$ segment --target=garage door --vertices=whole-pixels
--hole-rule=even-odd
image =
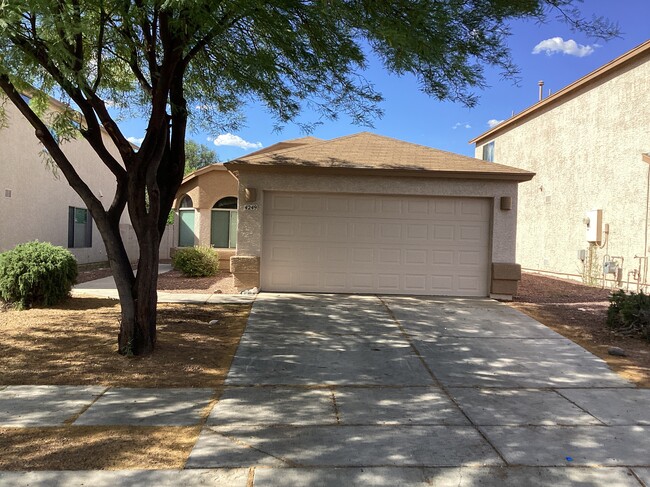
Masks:
[[[261,279],[262,289],[267,291],[336,292],[470,296],[487,296],[491,205],[488,199],[370,195],[316,194],[265,192],[264,203]]]

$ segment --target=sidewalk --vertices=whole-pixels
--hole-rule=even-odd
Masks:
[[[112,486],[127,485],[326,486],[450,486],[473,487],[567,486],[572,485],[650,487],[650,389],[638,389],[611,371],[602,360],[520,312],[488,299],[262,293],[256,300],[223,388],[162,388],[154,389],[90,386],[0,386],[0,428],[73,427],[144,427],[196,426],[201,431],[181,470],[62,471],[0,472],[0,485]]]
[[[204,293],[175,293],[158,291],[158,303],[181,303],[204,304],[230,304],[249,303],[255,301],[255,295],[239,295]],[[74,286],[71,293],[73,297],[101,297],[113,299],[119,299],[114,280],[112,276],[79,284]],[[171,264],[160,264],[158,273],[161,274],[171,270]]]

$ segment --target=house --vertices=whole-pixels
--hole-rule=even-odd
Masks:
[[[515,262],[515,239],[518,184],[533,178],[533,173],[364,132],[331,140],[322,140],[311,137],[283,142],[222,165],[238,180],[236,254],[230,258],[230,267],[238,290],[257,286],[266,291],[400,294],[513,297],[520,274],[519,266]],[[216,234],[203,226],[209,222],[225,227],[226,216],[214,217],[218,201],[230,194],[230,187],[215,194],[201,188],[200,178],[212,174],[214,178],[224,173],[220,167],[198,171],[186,179],[176,204],[181,213],[182,199],[189,195],[198,212],[201,230],[194,241],[206,242]],[[211,208],[211,217],[200,213]],[[226,237],[217,237],[225,245]]]
[[[69,185],[63,176],[47,163],[47,153],[36,137],[33,128],[11,102],[5,102],[7,127],[0,129],[0,239],[0,252],[8,250],[18,244],[33,240],[46,241],[69,249],[80,264],[108,261],[101,236],[82,200]],[[89,145],[81,138],[60,142],[63,150],[84,180],[104,203],[105,208],[110,206],[115,189],[115,177],[104,165]],[[137,241],[126,211],[120,224],[121,234],[130,257],[137,261],[138,253]],[[56,100],[50,98],[50,110],[55,111],[70,109]],[[117,150],[112,144],[108,135],[104,134],[107,147],[117,156]],[[168,246],[167,242],[161,246],[162,257],[168,256]]]
[[[235,255],[237,239],[238,203],[238,183],[235,177],[225,169],[224,164],[211,164],[192,173],[184,178],[178,191],[175,203],[176,216],[174,225],[172,254],[178,247],[210,246],[218,249],[221,269],[230,270],[230,257]]]
[[[517,260],[524,270],[583,280],[588,283],[622,286],[636,291],[648,285],[648,223],[650,203],[650,99],[650,42],[649,40],[472,140],[477,157],[535,172],[535,179],[520,186],[518,215]]]

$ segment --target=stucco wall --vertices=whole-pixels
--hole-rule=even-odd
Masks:
[[[221,199],[229,196],[237,197],[238,191],[238,180],[221,165],[216,165],[188,180],[182,184],[177,193],[177,198],[174,204],[176,215],[174,226],[174,244],[178,245],[178,208],[180,201],[185,195],[189,195],[192,200],[195,210],[195,245],[210,246],[211,234],[211,214],[214,204]]]
[[[86,208],[81,198],[75,193],[61,174],[57,177],[46,165],[42,156],[43,147],[34,134],[34,130],[11,103],[7,102],[8,127],[0,130],[0,251],[11,249],[17,244],[36,239],[67,247],[68,241],[68,207]],[[110,207],[115,187],[115,179],[83,139],[61,142],[61,147],[82,178],[103,203],[106,208]],[[80,263],[107,261],[105,248],[97,228],[93,224],[92,247],[70,249]],[[133,231],[126,211],[120,226],[121,231],[127,238],[127,249],[132,260],[137,258],[137,242],[134,246],[130,236]],[[105,134],[106,146],[117,156],[117,151]],[[5,196],[5,190],[11,190],[11,197]]]
[[[327,175],[323,173],[309,174],[296,174],[240,171],[239,176],[240,185],[239,190],[240,203],[237,254],[243,256],[261,256],[264,191],[350,193],[445,196],[460,196],[483,197],[494,199],[492,223],[492,241],[491,258],[492,262],[505,262],[510,263],[515,261],[515,240],[517,213],[517,183],[473,180],[434,179],[430,178],[393,178],[387,177]],[[257,200],[247,209],[244,192],[246,188],[257,188]],[[511,196],[513,204],[512,210],[501,211],[498,197]]]
[[[522,184],[519,189],[519,220],[517,246],[517,260],[526,269],[566,274],[579,278],[584,270],[577,251],[590,247],[586,240],[583,219],[588,210],[603,209],[603,222],[610,226],[609,243],[605,249],[595,249],[597,269],[592,270],[592,279],[600,274],[604,254],[625,257],[623,279],[627,279],[627,272],[639,265],[634,256],[646,253],[646,219],[649,166],[642,161],[642,153],[650,153],[650,92],[647,87],[650,76],[650,59],[645,58],[597,83],[578,91],[564,103],[549,108],[490,139],[495,141],[495,162],[534,171],[538,174],[533,180]],[[476,157],[482,157],[482,144],[476,146]]]

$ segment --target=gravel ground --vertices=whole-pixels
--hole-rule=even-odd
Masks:
[[[618,336],[607,327],[606,320],[610,290],[587,286],[575,282],[531,274],[523,274],[518,294],[510,305],[522,311],[605,360],[611,368],[640,387],[650,387],[650,342],[639,339]],[[614,357],[607,352],[612,346],[622,348],[626,353],[627,357]]]

